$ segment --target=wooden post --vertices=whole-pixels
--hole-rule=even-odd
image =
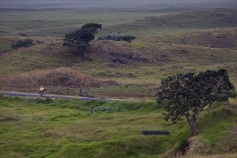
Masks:
[[[90,89],[88,89],[88,97],[90,97]]]
[[[82,91],[83,92],[82,90],[83,86],[82,82],[84,78],[83,75],[80,80],[80,96],[84,96],[83,95]]]
[[[34,121],[34,115],[33,110],[31,110],[33,118],[32,118]]]
[[[68,96],[70,92],[69,93],[70,89],[70,88],[69,85],[67,89],[68,91]]]
[[[83,96],[82,92],[82,88],[80,88],[80,92],[79,96]]]
[[[78,108],[78,113],[80,116],[80,105]]]
[[[58,92],[60,95],[61,93],[61,87],[59,85]]]
[[[94,107],[91,107],[91,114],[95,113],[94,112]]]

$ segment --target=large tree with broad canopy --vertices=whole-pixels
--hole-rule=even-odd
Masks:
[[[66,46],[70,48],[76,48],[75,54],[80,56],[84,58],[85,58],[85,54],[89,51],[90,47],[90,46],[89,42],[95,39],[94,38],[95,33],[97,33],[97,30],[102,28],[102,25],[100,24],[93,23],[89,23],[84,25],[83,26],[75,31],[74,31],[70,33],[66,34],[63,40],[63,46]]]
[[[170,120],[174,123],[181,119],[181,115],[182,116],[186,117],[190,127],[191,133],[190,131],[190,136],[196,135],[195,134],[198,119],[200,114],[206,106],[209,106],[216,102],[223,102],[228,101],[228,98],[232,97],[236,97],[236,93],[235,93],[233,84],[230,82],[227,70],[221,69],[217,71],[213,70],[208,70],[204,72],[201,72],[197,74],[193,73],[179,74],[162,79],[157,95],[157,102],[165,104],[164,108],[166,112],[164,113],[166,121]]]

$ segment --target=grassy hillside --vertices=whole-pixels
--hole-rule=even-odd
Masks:
[[[75,100],[67,100],[33,99],[9,98],[1,96],[0,103],[0,133],[1,135],[0,146],[2,150],[0,150],[1,157],[92,157],[115,157],[173,157],[174,149],[183,138],[188,138],[189,130],[186,121],[182,121],[173,126],[170,122],[165,122],[163,119],[161,106],[151,102],[132,103],[120,102],[98,102],[94,101],[86,102]],[[232,100],[230,106],[225,106],[218,104],[207,109],[201,116],[198,126],[198,135],[191,138],[191,149],[188,154],[188,157],[215,155],[221,155],[225,154],[234,156],[234,152],[236,152],[236,123],[237,109],[236,101]],[[141,130],[162,130],[169,131],[171,135],[149,136],[143,136]],[[90,109],[93,105],[95,112],[90,114]]]
[[[103,25],[103,29],[98,35],[106,35],[112,32],[120,32],[123,34],[132,34],[136,36],[142,36],[152,34],[157,34],[171,32],[184,31],[197,29],[210,28],[234,27],[237,25],[236,16],[237,12],[236,9],[211,9],[190,11],[190,9],[178,10],[173,10],[169,9],[165,10],[130,11],[124,10],[120,11],[100,10],[64,10],[60,9],[52,10],[48,9],[44,10],[22,10],[0,9],[1,16],[0,17],[0,22],[4,24],[0,26],[0,34],[5,35],[10,34],[28,36],[59,36],[61,37],[65,34],[79,27],[84,24],[92,22],[95,23],[100,23]]]
[[[0,25],[0,35],[7,35],[32,36],[56,36],[63,37],[63,35],[76,29],[87,23],[100,23],[104,26],[109,26],[131,21],[137,19],[148,16],[154,16],[161,15],[169,13],[168,11],[142,11],[144,12],[136,11],[130,11],[124,10],[120,11],[100,10],[80,10],[48,9],[38,10],[10,9],[0,9],[0,22],[5,25]]]
[[[36,14],[27,15],[29,11],[20,10],[19,14],[23,23],[15,24],[17,22],[13,12],[1,11],[13,18],[9,21],[13,24],[7,23],[1,27],[9,27],[15,31],[0,37],[1,42],[0,47],[1,56],[0,57],[0,85],[1,89],[32,91],[37,91],[38,87],[42,85],[48,86],[47,91],[52,93],[57,93],[58,86],[79,86],[77,77],[70,74],[73,71],[77,71],[84,76],[89,76],[107,84],[94,84],[84,79],[83,89],[90,88],[92,95],[96,97],[139,98],[154,98],[160,79],[176,73],[195,72],[204,71],[208,69],[216,69],[223,68],[228,70],[232,82],[237,86],[236,66],[237,54],[236,38],[237,32],[236,9],[211,9],[194,11],[161,15],[161,12],[148,12],[136,14],[136,12],[127,14],[118,12],[113,12],[106,18],[106,12],[101,12],[105,17],[93,21],[97,16],[93,13],[86,15],[86,12],[62,10],[55,10],[55,12],[49,10],[43,11],[35,11]],[[88,57],[91,60],[84,60],[73,55],[64,47],[62,47],[62,37],[45,37],[46,34],[51,35],[57,32],[57,28],[61,28],[65,25],[69,28],[78,22],[73,19],[79,20],[88,18],[88,21],[82,21],[79,23],[85,23],[90,21],[97,22],[101,21],[104,27],[97,36],[104,35],[113,31],[121,31],[123,35],[127,34],[132,35],[138,35],[136,40],[131,43],[108,41],[92,41],[92,49]],[[33,38],[35,45],[28,48],[21,48],[14,50],[10,47],[12,43],[25,38]],[[29,29],[23,25],[25,18],[41,20],[44,19],[49,21],[48,26],[42,21],[43,27],[39,29],[34,26],[39,24],[31,21]],[[79,95],[79,89],[73,89],[71,95]],[[49,76],[56,76],[60,81],[50,80]],[[61,17],[54,18],[51,16],[64,12]],[[16,35],[21,32],[31,37],[25,37]],[[24,28],[23,32],[16,30],[15,26]],[[62,70],[58,75],[54,75],[60,67]],[[149,17],[136,20],[140,15]],[[63,24],[58,24],[54,25],[54,20]],[[41,36],[31,36],[38,32]],[[55,31],[44,31],[49,28]],[[149,16],[152,14],[160,16]],[[46,76],[46,69],[48,73]]]
[[[235,17],[237,16],[237,12],[236,9],[207,9],[205,10],[185,11],[178,13],[159,16],[150,16],[137,20],[131,22],[127,22],[122,24],[108,27],[104,28],[106,30],[110,31],[115,30],[119,30],[119,32],[126,32],[126,33],[130,32],[134,34],[143,36],[149,34],[157,34],[173,32],[193,30],[196,29],[219,28],[228,27],[236,27],[237,25],[237,21]]]
[[[70,95],[79,95],[79,87],[82,87],[85,96],[89,88],[92,96],[104,98],[136,98],[139,102],[86,102],[75,100],[64,100],[11,98],[0,96],[0,157],[113,157],[136,157],[144,158],[165,157],[169,158],[173,156],[180,141],[189,136],[189,129],[185,120],[175,125],[163,120],[162,106],[155,103],[155,96],[161,79],[177,73],[196,72],[223,68],[227,70],[231,81],[237,87],[237,23],[236,19],[237,13],[236,9],[222,9],[190,10],[185,12],[166,10],[133,11],[117,10],[68,10],[60,9],[30,10],[0,9],[0,89],[33,92],[37,92],[40,86],[45,86],[47,93],[54,93],[67,94],[67,90],[59,92],[59,88],[65,88],[69,86],[78,87],[70,90]],[[236,157],[236,131],[237,105],[236,100],[230,100],[230,106],[219,103],[205,109],[198,122],[198,135],[189,139],[191,146],[185,157],[204,157],[213,158],[224,157],[231,158]],[[132,35],[137,37],[132,43],[109,41],[91,41],[91,51],[88,55],[86,60],[73,55],[72,51],[62,46],[62,39],[65,33],[69,32],[88,22],[102,23],[103,28],[96,36],[103,36],[115,32],[119,32],[123,35]],[[18,40],[32,38],[35,44],[27,48],[12,49],[11,45]],[[145,136],[141,134],[141,130],[165,130],[171,133],[167,136]],[[91,114],[90,107],[95,107],[95,113]],[[150,102],[141,102],[139,100],[150,100]]]
[[[110,41],[105,42],[101,41],[93,43],[94,52],[91,55],[92,61],[77,59],[69,54],[58,51],[61,46],[55,44],[50,52],[44,51],[42,53],[38,53],[35,48],[40,47],[39,51],[50,49],[44,44],[36,45],[31,48],[25,48],[14,51],[2,55],[0,64],[2,68],[0,71],[2,75],[1,79],[3,88],[7,88],[14,87],[14,89],[23,88],[27,89],[32,88],[35,90],[41,85],[53,86],[80,85],[75,77],[73,82],[58,82],[54,83],[55,80],[51,80],[50,75],[51,74],[45,75],[47,69],[49,73],[53,73],[55,68],[66,67],[72,67],[69,69],[76,70],[84,75],[88,75],[104,81],[112,81],[115,85],[109,85],[96,88],[96,85],[92,91],[94,96],[101,97],[151,97],[155,95],[155,91],[161,78],[171,74],[174,74],[180,72],[190,72],[203,71],[207,69],[213,69],[224,68],[228,70],[232,81],[236,86],[236,50],[228,49],[213,48],[197,46],[178,44],[173,44],[157,43],[153,42],[160,38],[160,36],[154,37],[154,36],[146,40],[151,40],[150,43],[143,44],[142,42],[145,38],[137,40],[130,44],[119,42],[118,43]],[[68,74],[67,80],[69,80],[70,72],[66,69],[62,69],[63,72],[57,77],[64,78],[62,74]],[[134,90],[134,94],[130,92]]]

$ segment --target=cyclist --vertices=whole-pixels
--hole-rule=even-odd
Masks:
[[[41,87],[40,90],[40,96],[43,97],[44,93],[44,87]]]

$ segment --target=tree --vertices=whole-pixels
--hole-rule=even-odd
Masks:
[[[227,71],[223,69],[219,69],[221,70],[215,71],[209,70],[205,72],[201,72],[197,74],[192,73],[182,74],[178,74],[161,80],[161,85],[159,88],[157,95],[157,102],[161,103],[165,103],[164,108],[166,112],[164,113],[166,121],[170,120],[174,123],[181,119],[181,116],[185,116],[189,124],[191,132],[190,131],[190,136],[195,135],[195,132],[198,118],[200,114],[206,106],[209,106],[216,102],[221,102],[228,101],[228,98],[233,97],[237,96],[236,95],[233,84],[230,82]]]
[[[82,26],[82,27],[75,31],[71,33],[66,34],[63,40],[63,46],[66,46],[70,48],[76,48],[76,52],[75,53],[76,55],[80,55],[81,57],[85,58],[85,54],[90,50],[90,46],[89,42],[95,39],[94,38],[95,33],[97,33],[97,30],[102,28],[102,26],[101,24],[89,23]]]

